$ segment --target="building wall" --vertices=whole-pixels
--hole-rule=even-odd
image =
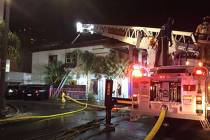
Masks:
[[[49,57],[51,55],[57,55],[57,60],[62,62],[65,63],[65,57],[66,53],[71,52],[76,49],[78,49],[82,51],[89,51],[98,55],[107,55],[109,53],[110,49],[108,48],[106,48],[102,45],[98,45],[94,46],[90,46],[79,48],[73,48],[58,50],[53,50],[37,52],[32,53],[32,74],[35,75],[36,75],[42,79],[37,79],[35,80],[39,80],[43,82],[43,75],[42,77],[44,70],[44,66],[48,65]]]
[[[44,81],[44,73],[43,75],[45,65],[48,65],[49,57],[51,55],[57,55],[57,60],[60,61],[65,62],[65,54],[71,52],[76,49],[80,49],[82,51],[86,51],[86,50],[96,54],[97,55],[105,55],[109,54],[110,50],[109,48],[104,48],[104,46],[102,45],[98,45],[94,46],[91,46],[79,48],[74,48],[59,50],[51,50],[47,51],[35,52],[32,54],[32,81],[37,83],[38,82],[43,83]],[[125,79],[116,79],[114,80],[113,91],[115,91],[113,94],[114,97],[118,97],[127,98],[128,96],[128,79],[124,78]],[[105,92],[105,78],[100,78],[102,79],[98,79],[98,94],[96,95],[95,96],[97,100],[104,100]],[[78,80],[75,75],[74,77],[73,75],[73,80],[77,80],[77,84],[85,84],[85,86],[87,82],[86,81],[87,79],[85,75],[82,75]],[[116,92],[117,84],[119,84],[120,82],[121,88],[121,92],[122,92],[121,96],[118,96]],[[92,75],[91,74],[90,79],[95,79],[94,75]]]

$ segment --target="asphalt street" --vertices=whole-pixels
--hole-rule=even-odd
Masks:
[[[105,112],[103,111],[88,109],[88,110],[69,116],[55,119],[41,120],[28,121],[12,123],[0,126],[0,140],[41,140],[64,139],[87,140],[139,140],[143,139],[151,129],[157,119],[157,118],[147,116],[143,116],[142,118],[137,121],[133,122],[129,121],[129,113],[123,112],[119,113],[113,113],[112,123],[115,128],[115,131],[104,131],[105,125],[104,119],[105,117]],[[157,140],[185,140],[189,139],[192,140],[210,140],[210,132],[202,130],[199,122],[176,119],[166,119],[154,139]],[[10,101],[10,103],[18,107],[21,113],[25,114],[40,115],[45,115],[54,113],[58,113],[75,110],[81,107],[77,105],[70,103],[64,106],[60,103],[56,103],[40,101]],[[89,123],[94,120],[101,120],[96,123]],[[86,125],[83,124],[88,124],[88,128]]]

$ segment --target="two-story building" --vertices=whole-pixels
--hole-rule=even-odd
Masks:
[[[51,61],[60,61],[63,63],[68,64],[70,59],[70,53],[76,49],[78,49],[82,51],[88,51],[96,55],[98,55],[105,56],[109,54],[111,49],[124,53],[124,55],[128,55],[128,45],[122,43],[108,38],[96,37],[92,37],[94,38],[89,37],[88,40],[81,37],[75,44],[53,44],[42,46],[38,46],[39,49],[34,49],[32,53],[32,81],[38,83],[45,83],[44,78],[45,77],[44,72],[44,66],[48,65]],[[94,76],[94,74],[93,73],[90,77],[90,91],[92,91],[95,95],[96,99],[100,100],[104,100],[105,84],[105,78],[103,77],[99,79]],[[128,96],[128,78],[124,77],[126,78],[118,78],[114,79],[113,92],[113,96],[115,96],[127,98]],[[81,74],[79,77],[75,75],[71,75],[71,76],[76,82],[76,84],[81,85],[86,85],[87,83],[87,78],[86,76]],[[119,92],[121,92],[121,95],[119,95]]]

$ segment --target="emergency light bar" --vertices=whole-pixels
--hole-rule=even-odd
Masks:
[[[131,69],[132,73],[132,76],[135,77],[139,77],[148,76],[149,75],[149,71],[144,67],[138,64],[134,64],[134,66],[133,64]]]
[[[200,69],[196,70],[196,73],[194,74],[199,75],[203,75],[203,74],[202,70],[198,70]]]
[[[141,71],[139,70],[141,69],[134,69],[132,72],[132,76],[135,77],[142,77],[143,75]]]
[[[208,69],[206,67],[200,66],[202,67],[198,66],[200,67],[195,67],[193,70],[193,76],[196,78],[200,78],[198,79],[202,78],[201,79],[207,78],[206,77],[208,73]]]

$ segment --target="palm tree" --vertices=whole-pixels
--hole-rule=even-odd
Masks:
[[[75,74],[85,74],[87,78],[87,85],[86,89],[87,93],[89,93],[90,83],[90,74],[95,74],[98,78],[102,75],[106,75],[107,78],[117,77],[124,76],[124,71],[128,64],[128,59],[127,57],[123,57],[117,52],[113,52],[113,51],[107,56],[97,56],[87,51],[83,52],[77,49],[72,52],[71,53],[72,56],[76,56],[76,66],[72,69],[72,73]],[[66,72],[62,69],[61,69],[63,65],[61,62],[59,62],[46,66],[45,67],[45,75],[46,73],[45,81],[50,84],[53,83],[58,85],[65,73]]]
[[[58,61],[58,62],[53,63],[45,66],[45,72],[44,70],[45,76],[45,82],[48,84],[60,85],[58,84],[60,83],[62,79],[65,74],[65,71],[64,71],[62,62]]]
[[[8,18],[8,13],[6,17],[7,24],[6,24],[3,22],[0,23],[0,57],[3,61],[3,66],[5,66],[5,60],[6,58],[10,58],[12,60],[18,61],[20,57],[20,41],[16,34],[14,34],[11,32],[9,30],[8,23],[9,25]],[[0,103],[0,115],[1,115],[5,116],[2,113],[5,109],[4,95],[5,89],[5,73],[4,69],[1,69],[0,86],[1,90]]]
[[[119,52],[114,51],[110,51],[112,52],[108,55],[104,57],[100,56],[97,56],[94,63],[93,70],[97,75],[104,75],[109,79],[113,77],[123,77],[124,75],[125,70],[129,64],[128,57],[122,57]]]
[[[11,59],[15,59],[19,61],[20,57],[20,41],[19,37],[15,34],[11,32],[9,32],[8,35],[8,41],[7,54],[7,58]]]
[[[104,56],[96,56],[96,58],[94,60],[93,65],[94,63],[93,68],[93,72],[97,78],[100,78],[103,74],[105,70],[106,72],[106,65],[104,64],[106,60]]]
[[[73,51],[72,50],[71,55],[72,55],[76,57],[76,66],[72,68],[72,73],[76,74],[80,74],[84,72],[83,69],[83,59],[82,61],[83,56],[83,52],[78,49],[77,49]]]
[[[19,38],[16,34],[11,32],[12,31],[9,31],[8,36],[8,45],[6,49],[6,58],[12,60],[16,60],[14,61],[19,62],[20,60],[20,47],[21,43],[19,42],[21,42]],[[1,22],[0,25],[0,50],[1,50],[3,46],[2,47],[3,43],[2,45],[3,41],[3,33],[5,29],[5,25],[4,22]],[[4,52],[0,51],[1,52],[0,57],[4,54],[1,54]]]
[[[94,54],[87,51],[84,52],[80,54],[80,58],[82,62],[82,66],[81,64],[82,69],[85,74],[87,78],[87,92],[89,92],[89,85],[90,87],[89,82],[89,76],[92,71],[93,71],[93,67],[95,58],[95,55]]]
[[[97,56],[87,51],[83,52],[79,51],[75,51],[75,54],[76,52],[78,57],[77,60],[78,61],[77,64],[76,71],[80,73],[80,74],[83,73],[86,75],[87,79],[87,92],[89,92],[90,85],[89,84],[89,77],[91,73],[94,73],[96,77],[101,77],[101,75],[105,75],[107,78],[118,77],[123,77],[125,73],[124,73],[129,63],[128,58],[129,57],[122,57],[119,52],[115,51],[111,51],[111,52],[109,55],[105,56]]]

